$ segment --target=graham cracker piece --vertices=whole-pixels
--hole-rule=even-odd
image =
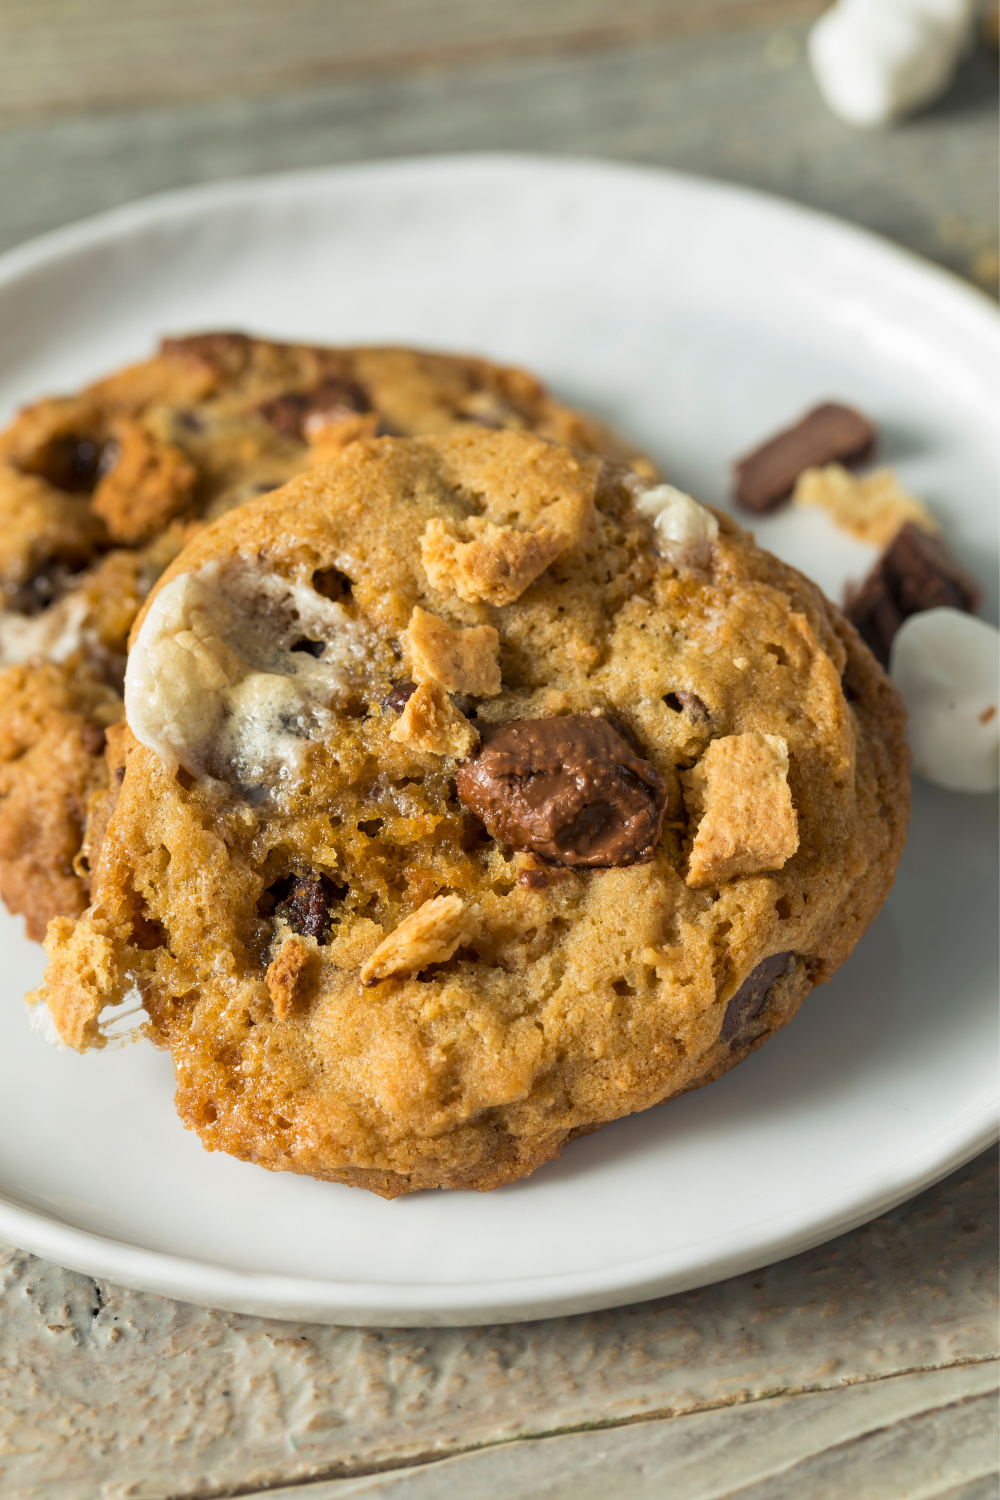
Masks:
[[[362,967],[360,977],[363,985],[371,986],[394,974],[416,973],[433,963],[447,961],[471,933],[478,910],[470,907],[455,893],[430,899],[407,917],[380,944]]]
[[[439,617],[416,606],[403,638],[408,654],[412,677],[415,682],[434,681],[450,692],[459,692],[478,697],[493,696],[501,691],[501,675],[498,660],[499,634],[491,625],[455,630]]]
[[[453,704],[441,686],[433,681],[420,684],[408,699],[398,721],[390,732],[390,738],[413,749],[460,758],[468,757],[478,742],[478,733]]]
[[[265,981],[272,1000],[275,1017],[279,1020],[285,1019],[294,1011],[296,995],[300,980],[311,954],[316,949],[316,940],[293,933],[286,937],[278,954],[266,971]]]
[[[454,594],[467,602],[480,602],[501,606],[515,602],[568,545],[571,539],[566,533],[543,526],[533,531],[522,531],[496,524],[481,517],[469,517],[462,526],[471,539],[464,540],[455,524],[435,519],[429,521],[421,539],[421,554],[427,576],[434,587]]]
[[[905,523],[909,522],[932,536],[939,531],[939,526],[921,500],[904,490],[895,472],[889,468],[881,468],[859,478],[838,463],[832,463],[820,468],[808,468],[798,477],[793,494],[794,505],[825,508],[840,528],[858,540],[879,546],[886,546]]]
[[[703,811],[692,848],[686,882],[690,886],[716,885],[740,876],[781,869],[798,848],[797,818],[787,781],[788,763],[787,744],[783,737],[753,732],[714,739],[696,766],[683,777],[692,802]]]

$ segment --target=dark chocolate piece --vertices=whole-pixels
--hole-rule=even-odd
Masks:
[[[882,665],[888,667],[892,640],[905,619],[924,610],[946,606],[974,614],[978,608],[981,596],[977,583],[955,560],[941,541],[907,521],[901,528],[861,586],[848,592],[843,611]]]
[[[794,426],[778,434],[734,465],[734,494],[738,503],[756,513],[767,513],[790,494],[800,474],[808,468],[836,462],[849,465],[863,463],[874,454],[877,434],[873,424],[859,412],[837,403],[826,403],[811,410]]]
[[[322,641],[313,640],[303,637],[294,643],[290,648],[292,652],[309,654],[316,659],[320,658],[324,652],[326,643]]]
[[[310,390],[286,392],[261,404],[257,409],[267,421],[286,437],[299,441],[304,438],[307,421],[313,417],[320,417],[326,422],[333,423],[346,417],[367,412],[372,409],[371,402],[362,387],[348,378],[330,375],[326,377]]]
[[[667,801],[667,786],[661,774],[635,751],[606,719],[584,714],[513,722],[483,728],[480,748],[457,772],[458,797],[484,824],[492,837],[505,847],[535,853],[557,864],[582,867],[622,866],[651,859],[662,830]]]
[[[768,999],[774,985],[786,973],[793,954],[787,951],[767,957],[756,967],[728,1002],[719,1037],[723,1043],[743,1039],[741,1035],[762,1010]]]
[[[381,701],[381,707],[387,711],[391,711],[398,714],[402,712],[409,699],[416,690],[416,684],[409,680],[403,680],[393,686]]]
[[[42,477],[55,487],[65,492],[77,494],[87,494],[92,492],[106,467],[102,465],[106,445],[87,435],[64,434],[50,440],[21,464],[22,470]]]

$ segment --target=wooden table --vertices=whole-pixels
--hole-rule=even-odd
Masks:
[[[908,1204],[815,1251],[705,1289],[616,1311],[531,1324],[453,1331],[350,1330],[221,1314],[102,1284],[0,1247],[0,1494],[7,1500],[180,1500],[262,1492],[308,1500],[361,1495],[407,1500],[711,1500],[841,1500],[989,1500],[997,1498],[996,1152],[988,1153]],[[997,278],[996,58],[977,45],[947,97],[907,126],[873,137],[852,132],[822,109],[803,59],[803,38],[821,0],[86,0],[0,0],[0,247],[143,193],[224,176],[427,151],[503,148],[594,155],[666,165],[761,186],[864,223],[994,290]]]

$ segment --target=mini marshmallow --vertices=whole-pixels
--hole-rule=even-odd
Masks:
[[[711,548],[719,533],[718,521],[710,512],[691,497],[667,483],[648,488],[633,487],[637,509],[644,515],[653,519],[657,533],[661,555],[675,567],[705,567],[710,560]]]
[[[939,95],[951,80],[971,27],[972,0],[838,0],[812,28],[807,46],[813,73],[829,109],[849,123],[864,128],[879,127],[907,115]]]
[[[903,623],[892,643],[889,672],[904,700],[909,716],[909,740],[916,770],[923,778],[954,791],[989,792],[1000,786],[1000,633],[995,627],[959,610],[943,607],[914,614]]]

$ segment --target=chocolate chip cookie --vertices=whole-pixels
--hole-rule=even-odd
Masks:
[[[757,547],[731,520],[617,465],[526,433],[470,430],[435,438],[364,438],[318,469],[204,527],[165,571],[135,625],[125,688],[124,774],[93,864],[89,912],[50,924],[46,984],[29,1000],[48,1005],[64,1042],[79,1049],[103,1046],[106,1012],[139,988],[149,1018],[144,1031],[173,1054],[179,1116],[212,1151],[393,1196],[428,1187],[488,1189],[532,1173],[576,1136],[717,1078],[789,1021],[807,995],[845,960],[888,894],[905,837],[910,779],[898,694],[850,625],[806,578]]]
[[[165,339],[157,356],[96,383],[75,396],[41,401],[21,412],[0,438],[0,669],[0,745],[17,745],[21,763],[9,766],[0,747],[0,797],[6,776],[18,780],[19,804],[0,800],[0,848],[8,850],[0,887],[10,910],[25,914],[29,935],[39,938],[52,914],[76,915],[87,903],[87,881],[79,862],[79,775],[70,794],[61,776],[31,779],[31,767],[49,765],[48,748],[24,757],[25,750],[48,745],[70,699],[98,739],[105,726],[106,703],[97,719],[87,718],[87,693],[76,693],[76,674],[120,688],[128,631],[149,588],[180,547],[191,526],[278,487],[300,471],[334,456],[351,440],[380,431],[407,434],[490,429],[534,430],[587,451],[650,466],[607,428],[554,400],[532,375],[481,360],[400,349],[334,349],[274,343],[234,332]],[[22,705],[27,690],[39,707],[38,740],[31,741]],[[104,774],[100,758],[86,770],[88,784]],[[49,665],[30,682],[36,660]]]

